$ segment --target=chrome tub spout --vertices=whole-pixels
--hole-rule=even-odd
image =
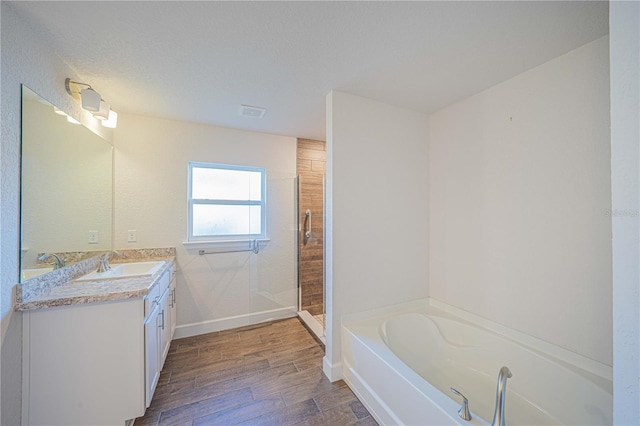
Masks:
[[[512,374],[508,367],[504,366],[500,369],[498,377],[497,387],[496,392],[496,400],[493,419],[492,426],[505,426],[505,407],[506,389],[507,379],[512,377]]]

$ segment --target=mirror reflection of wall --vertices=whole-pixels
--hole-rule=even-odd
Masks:
[[[110,250],[112,243],[112,145],[83,126],[69,122],[66,116],[54,112],[54,107],[23,85],[22,108],[22,182],[21,205],[21,281],[46,271],[47,263],[53,263],[53,258],[38,262],[37,257],[43,253],[82,252]]]

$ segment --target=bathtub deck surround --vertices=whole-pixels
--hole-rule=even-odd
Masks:
[[[468,398],[472,425],[491,421],[495,407],[496,377],[505,365],[512,373],[506,392],[506,424],[569,424],[596,425],[612,423],[612,371],[611,367],[435,300],[430,298],[347,316],[343,320],[343,378],[376,419],[383,424],[425,424],[425,418],[431,424],[470,424],[459,417],[460,400],[449,391],[453,387]]]

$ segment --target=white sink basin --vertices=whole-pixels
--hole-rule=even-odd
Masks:
[[[151,276],[157,272],[164,264],[164,261],[149,261],[145,262],[138,262],[118,264],[111,265],[111,270],[104,272],[93,272],[76,279],[76,281],[91,281],[112,279],[143,276]]]

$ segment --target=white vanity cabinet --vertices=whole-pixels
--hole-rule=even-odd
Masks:
[[[171,279],[174,266],[163,272],[145,297],[27,310],[23,314],[23,425],[124,425],[126,421],[143,415],[151,400],[171,341]]]

